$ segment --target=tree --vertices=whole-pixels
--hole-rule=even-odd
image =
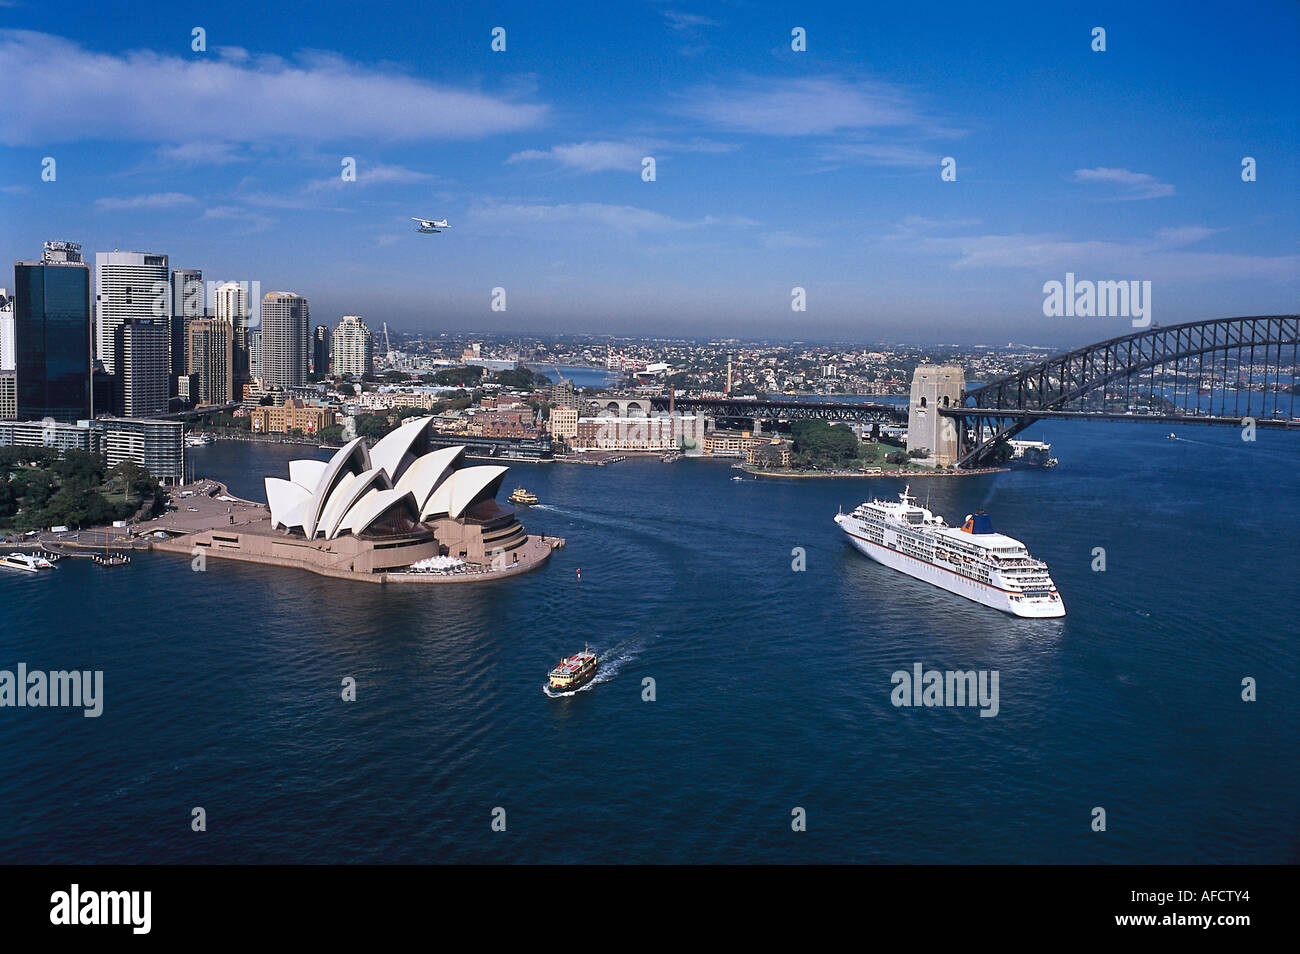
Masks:
[[[480,383],[485,370],[482,366],[472,365],[465,365],[442,369],[433,375],[434,383],[441,386],[475,387]]]
[[[356,422],[356,432],[358,436],[368,439],[372,442],[381,438],[391,431],[393,427],[386,415],[378,414],[357,415]]]

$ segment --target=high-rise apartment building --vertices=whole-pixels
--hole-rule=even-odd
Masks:
[[[249,367],[249,376],[252,381],[262,380],[262,366],[261,327],[249,329],[247,336]]]
[[[313,332],[311,372],[317,376],[324,376],[330,372],[331,331],[326,325],[317,325]]]
[[[16,416],[22,420],[39,420],[49,417],[62,422],[74,422],[91,416],[92,290],[89,266],[81,260],[79,244],[47,241],[41,261],[16,261],[14,271],[13,320],[13,355]]]
[[[271,292],[264,297],[261,308],[261,376],[268,386],[277,386],[286,389],[303,385],[306,381],[309,362],[310,317],[307,299],[289,292]]]
[[[351,375],[357,377],[371,373],[373,369],[373,341],[371,333],[359,316],[345,315],[338,326],[334,329],[332,339],[332,352],[333,372],[338,375]]]
[[[233,338],[234,367],[233,372],[236,383],[243,383],[255,376],[252,372],[251,344],[249,339],[251,318],[249,286],[247,282],[225,282],[215,288],[212,313],[215,318],[228,322],[232,328]]]
[[[199,406],[227,404],[234,400],[233,351],[233,330],[228,321],[202,318],[190,322],[187,330],[189,362],[187,374],[192,375],[193,384],[189,398]]]

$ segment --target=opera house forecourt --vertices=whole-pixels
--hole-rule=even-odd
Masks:
[[[209,526],[153,545],[155,549],[300,568],[324,575],[377,582],[463,582],[497,578],[536,568],[564,541],[528,535],[511,507],[500,505],[495,498],[508,468],[500,465],[466,466],[464,446],[432,447],[429,440],[430,416],[407,422],[369,448],[361,437],[350,441],[327,461],[308,459],[291,461],[287,478],[266,477],[267,507],[216,507],[223,525]]]

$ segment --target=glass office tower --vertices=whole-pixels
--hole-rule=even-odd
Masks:
[[[72,243],[47,243],[47,253],[42,261],[15,262],[14,311],[18,420],[38,420],[50,417],[57,421],[74,423],[91,416],[91,371],[92,325],[90,268],[66,247],[56,250],[63,254],[50,255],[50,245],[68,246]]]

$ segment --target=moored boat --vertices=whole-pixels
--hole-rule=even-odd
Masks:
[[[38,572],[41,566],[36,557],[20,552],[11,552],[10,554],[0,557],[0,566],[34,573]]]

